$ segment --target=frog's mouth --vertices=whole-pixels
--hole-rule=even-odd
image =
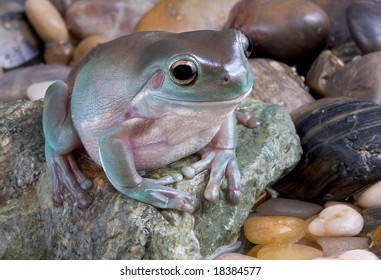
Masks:
[[[232,105],[240,103],[243,100],[250,94],[252,90],[252,85],[247,91],[243,92],[243,93],[231,98],[218,99],[202,100],[187,100],[172,98],[168,96],[164,96],[159,94],[153,94],[153,97],[156,98],[163,100],[170,101],[176,103],[193,103],[198,105],[199,106],[203,104],[208,105],[216,103],[226,105]]]

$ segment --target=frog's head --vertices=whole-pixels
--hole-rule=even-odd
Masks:
[[[253,72],[247,58],[250,54],[252,45],[249,39],[238,30],[216,31],[203,30],[176,34],[166,33],[165,37],[150,45],[145,51],[146,55],[141,57],[140,64],[145,69],[150,69],[149,79],[145,88],[149,88],[149,94],[164,104],[176,104],[176,106],[200,106],[207,107],[225,104],[233,108],[250,92],[253,84]]]

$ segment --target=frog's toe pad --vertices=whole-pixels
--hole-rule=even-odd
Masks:
[[[241,196],[241,190],[239,189],[229,189],[228,193],[228,197],[227,198],[230,203],[234,205],[236,205],[240,202]]]
[[[195,169],[190,166],[186,166],[181,169],[181,173],[183,174],[186,179],[192,179],[194,178],[196,174]]]
[[[79,208],[84,209],[88,209],[92,202],[92,199],[90,195],[86,193],[79,193],[76,198],[76,200],[78,204]]]
[[[219,188],[216,186],[208,186],[205,190],[204,195],[205,199],[211,202],[216,203],[218,202],[219,198]]]

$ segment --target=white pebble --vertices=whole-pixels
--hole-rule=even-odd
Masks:
[[[377,207],[381,207],[381,181],[370,186],[354,197],[355,200],[361,207],[366,208]]]
[[[373,253],[367,250],[363,249],[354,249],[356,250],[351,250],[327,257],[313,259],[316,260],[333,260],[331,259],[338,260],[379,260],[379,258]]]
[[[361,207],[358,206],[352,203],[339,201],[335,201],[331,200],[333,201],[328,201],[324,204],[324,208],[330,207],[331,206],[340,204],[341,205],[346,205],[350,207],[359,212],[362,210]]]
[[[46,81],[44,82],[37,83],[30,85],[27,89],[27,97],[32,101],[38,100],[42,98],[44,98],[46,91],[49,86],[55,82],[56,81]]]
[[[363,227],[364,221],[363,217],[356,211],[352,208],[346,205],[339,204],[328,207],[321,211],[317,217],[308,224],[308,231],[312,234],[316,236],[354,236],[361,232]]]
[[[337,255],[335,259],[348,260],[378,260],[378,257],[373,253],[367,250],[361,249],[354,249],[356,250],[352,250],[341,253],[342,254]]]

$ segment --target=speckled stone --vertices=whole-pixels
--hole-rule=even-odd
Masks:
[[[209,256],[219,247],[233,243],[239,236],[241,227],[258,194],[262,193],[267,186],[291,170],[299,159],[301,154],[300,143],[288,114],[280,106],[264,104],[258,101],[248,100],[241,106],[251,111],[254,116],[262,121],[261,128],[249,129],[239,126],[237,157],[241,172],[242,188],[242,202],[237,206],[230,205],[221,194],[221,200],[215,204],[205,202],[195,215],[167,210],[160,210],[121,195],[111,186],[102,169],[78,153],[80,169],[95,183],[89,194],[95,199],[92,206],[85,211],[80,210],[69,194],[65,193],[65,199],[62,207],[54,207],[51,199],[52,181],[44,162],[43,141],[41,126],[42,102],[19,102],[1,105],[0,115],[1,143],[8,159],[2,158],[0,162],[0,203],[1,222],[0,227],[0,259],[45,259],[195,259]],[[178,183],[173,187],[202,198],[209,172],[203,172],[191,180]],[[168,167],[148,173],[144,176],[159,176],[180,170],[184,166],[198,159],[194,155]],[[40,157],[37,162],[31,160],[37,151]],[[41,111],[36,113],[26,108],[37,108]],[[15,145],[26,151],[14,150]],[[19,118],[20,114],[26,125]]]
[[[299,218],[306,219],[319,212],[324,208],[317,204],[302,201],[298,200],[283,198],[272,198],[265,202],[259,206],[256,211],[260,214],[266,216],[290,216]]]

